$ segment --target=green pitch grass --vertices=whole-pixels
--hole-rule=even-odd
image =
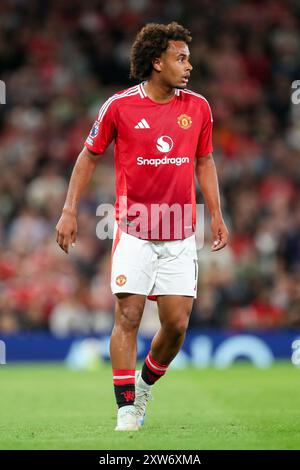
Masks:
[[[223,371],[212,369],[200,371],[192,368],[178,371],[171,370],[154,388],[154,401],[150,402],[145,426],[139,432],[123,433],[114,432],[115,420],[115,410],[110,367],[104,366],[98,371],[75,372],[58,365],[20,366],[5,365],[0,367],[0,449],[141,449],[145,450],[162,449],[295,449],[300,448],[300,370],[289,364],[278,364],[268,370],[259,370],[249,365],[238,365]]]

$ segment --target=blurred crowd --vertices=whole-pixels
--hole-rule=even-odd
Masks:
[[[214,116],[214,155],[218,171],[224,216],[231,234],[229,247],[212,255],[209,216],[205,219],[205,246],[199,252],[199,285],[190,325],[196,327],[222,327],[240,330],[300,327],[300,105],[291,104],[292,82],[300,78],[300,4],[298,0],[217,0],[113,0],[107,1],[53,0],[0,0],[0,79],[6,83],[7,104],[0,107],[0,333],[47,329],[59,335],[108,331],[113,323],[114,299],[110,291],[110,241],[96,238],[97,210],[99,203],[114,203],[114,166],[112,148],[103,157],[80,206],[78,240],[69,257],[59,249],[55,240],[55,227],[61,212],[71,171],[99,108],[114,92],[132,85],[128,77],[130,47],[137,31],[147,22],[169,22],[176,19],[192,31],[191,60],[194,68],[190,88],[204,95],[210,102]],[[158,327],[156,302],[148,302],[141,331],[152,333]],[[196,199],[201,202],[200,190]]]

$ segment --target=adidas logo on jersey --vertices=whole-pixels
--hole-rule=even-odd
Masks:
[[[134,128],[137,129],[141,129],[150,128],[150,126],[146,120],[146,119],[143,118]]]

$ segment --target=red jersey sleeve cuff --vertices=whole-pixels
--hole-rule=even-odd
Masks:
[[[92,152],[96,154],[100,154],[99,150],[93,145],[89,143],[88,143],[87,139],[84,144],[85,147]]]
[[[205,157],[211,153],[213,153],[213,147],[208,148],[205,152],[200,153],[202,154],[197,154],[196,157],[199,158]]]

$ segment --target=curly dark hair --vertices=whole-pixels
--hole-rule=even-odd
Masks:
[[[168,25],[163,24],[149,23],[145,25],[137,35],[131,50],[130,69],[130,77],[141,81],[149,78],[153,69],[152,61],[156,58],[161,57],[161,54],[167,50],[169,40],[178,40],[190,43],[192,39],[190,32],[181,25],[176,22],[172,22]]]

